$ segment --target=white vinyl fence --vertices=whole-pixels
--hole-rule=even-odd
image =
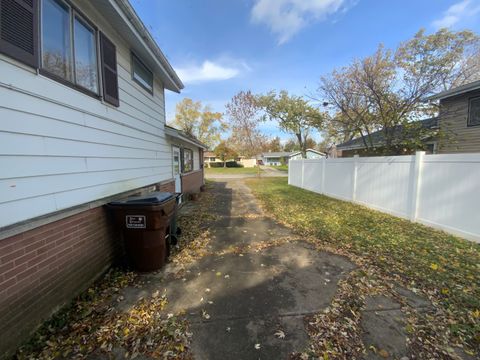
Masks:
[[[308,190],[340,199],[357,203],[388,213],[432,226],[480,243],[480,154],[455,154],[427,155],[423,152],[417,152],[416,155],[406,156],[351,158],[299,160],[290,160],[288,184]]]

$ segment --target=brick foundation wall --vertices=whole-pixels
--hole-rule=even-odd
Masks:
[[[158,192],[159,191],[166,192],[175,193],[175,184],[173,181],[171,182],[160,185],[156,185],[158,186],[156,188]]]
[[[11,237],[0,240],[0,335],[0,358],[4,358],[13,353],[18,345],[29,337],[36,327],[87,287],[117,260],[121,259],[123,247],[114,228],[110,214],[104,206],[99,206]],[[161,191],[174,191],[174,182],[156,186]]]
[[[203,169],[201,170],[193,171],[193,172],[185,174],[182,175],[182,192],[185,193],[196,193],[200,192],[200,188],[204,183],[204,176]]]

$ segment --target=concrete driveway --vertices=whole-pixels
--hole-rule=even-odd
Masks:
[[[292,352],[302,352],[308,347],[309,341],[304,322],[306,316],[322,312],[331,302],[340,280],[356,267],[348,259],[326,252],[318,252],[308,242],[288,240],[293,238],[290,231],[264,215],[252,193],[241,179],[213,183],[216,199],[214,208],[215,220],[210,224],[211,238],[206,256],[185,266],[169,264],[157,274],[145,275],[145,283],[150,284],[143,288],[127,288],[123,293],[125,300],[121,305],[126,311],[140,299],[156,291],[165,292],[169,302],[166,312],[185,314],[193,334],[192,351],[195,359],[208,360],[287,359]],[[407,351],[403,320],[399,305],[379,297],[368,299],[362,324],[366,328],[363,338],[367,348],[371,345],[379,349],[387,349],[392,358],[404,359]],[[420,299],[412,298],[420,307],[429,306]],[[366,358],[373,359],[385,358],[371,352]],[[193,217],[201,202],[189,209]]]

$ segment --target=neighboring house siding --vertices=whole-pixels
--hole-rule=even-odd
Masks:
[[[440,123],[440,128],[445,134],[446,138],[440,141],[439,146],[438,153],[461,153],[480,152],[480,126],[467,126],[469,101],[470,98],[480,96],[480,91],[477,91],[442,100],[441,100]]]
[[[0,54],[0,119],[0,166],[2,170],[0,182],[0,228],[18,222],[133,189],[172,179],[171,152],[163,131],[165,120],[163,85],[155,80],[153,96],[131,80],[130,49],[95,11],[83,5],[82,10],[91,21],[114,42],[117,48],[117,60],[120,106],[116,108],[32,71]]]

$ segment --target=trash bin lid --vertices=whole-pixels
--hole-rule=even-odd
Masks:
[[[164,202],[174,197],[174,194],[167,192],[152,192],[141,196],[131,197],[121,201],[115,201],[110,203],[110,205],[121,205],[125,206],[132,205],[156,205]]]

